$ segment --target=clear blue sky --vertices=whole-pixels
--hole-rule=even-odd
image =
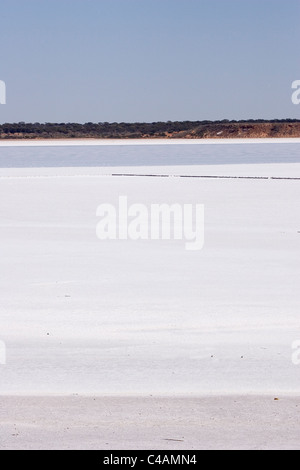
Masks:
[[[271,118],[300,118],[300,107],[291,103],[291,82],[300,79],[300,0],[0,0],[0,79],[7,83],[7,105],[0,105],[0,122],[101,122],[181,120]]]

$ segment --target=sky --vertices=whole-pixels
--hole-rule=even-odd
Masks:
[[[0,122],[138,122],[237,119],[267,119],[300,118],[300,106],[292,103],[292,82],[300,79],[300,30],[299,26],[300,0],[0,0],[0,79],[6,83],[6,105],[0,104]]]

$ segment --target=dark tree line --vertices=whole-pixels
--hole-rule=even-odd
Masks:
[[[231,129],[233,131],[246,125],[252,127],[261,124],[272,124],[280,129],[280,125],[300,123],[300,120],[293,119],[273,120],[261,120],[243,120],[237,121],[233,120],[211,121],[186,121],[142,123],[113,123],[103,122],[95,123],[89,122],[84,124],[74,123],[27,123],[23,122],[15,123],[7,123],[0,125],[0,138],[69,138],[116,138],[167,137],[183,136],[187,133],[192,133],[194,137],[203,137],[207,131],[216,131],[222,129]]]

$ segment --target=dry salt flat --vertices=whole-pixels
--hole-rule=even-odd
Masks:
[[[292,348],[300,338],[299,322],[300,184],[300,139],[274,141],[150,142],[69,142],[0,142],[0,203],[1,271],[0,342],[6,354],[5,364],[0,364],[0,448],[77,448],[122,449],[283,448],[299,448],[299,370],[297,350]],[[119,195],[125,195],[131,204],[205,204],[205,244],[201,251],[186,251],[184,240],[98,240],[96,209],[102,203],[118,204]]]

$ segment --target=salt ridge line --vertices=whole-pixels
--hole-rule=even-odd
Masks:
[[[156,174],[135,174],[125,173],[123,174],[115,173],[112,174],[95,174],[91,175],[87,174],[63,175],[28,175],[22,176],[4,175],[0,175],[0,180],[9,179],[44,179],[67,178],[80,178],[84,177],[89,178],[116,177],[136,177],[159,178],[183,178],[206,179],[231,179],[254,180],[276,180],[299,181],[300,177],[287,177],[265,176],[246,176],[204,175],[198,175]]]
[[[300,180],[300,177],[284,177],[252,176],[229,176],[231,175],[226,176],[218,175],[220,176],[214,175],[179,175],[157,174],[113,174],[110,176],[114,176],[141,177],[155,177],[166,178],[170,177],[179,178],[192,178],[215,179],[240,179],[263,180]]]
[[[178,175],[158,174],[113,174],[110,176],[133,177],[143,177],[164,178],[194,178],[215,179],[262,179],[266,180],[271,178],[269,177],[260,177],[234,176],[225,176],[203,175]]]

